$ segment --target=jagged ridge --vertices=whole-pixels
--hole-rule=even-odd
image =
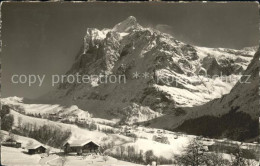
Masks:
[[[227,76],[233,75],[237,78],[237,74],[245,69],[252,57],[252,51],[244,50],[222,49],[207,48],[194,46],[180,42],[170,35],[158,31],[150,28],[145,28],[138,24],[136,18],[131,16],[111,29],[98,30],[94,28],[88,29],[84,38],[84,43],[80,54],[76,57],[75,62],[67,74],[95,75],[104,74],[122,74],[126,75],[127,80],[126,84],[100,84],[100,80],[96,79],[92,80],[91,84],[74,84],[64,83],[60,84],[57,90],[44,97],[55,102],[78,105],[81,108],[90,112],[99,117],[114,118],[121,118],[120,115],[111,114],[112,111],[122,110],[134,103],[140,106],[148,107],[153,111],[161,114],[165,114],[173,111],[179,107],[200,105],[229,92],[236,81],[224,82],[219,79],[206,78],[203,74],[206,72],[211,75],[215,74]],[[145,79],[135,79],[132,77],[134,72],[144,73],[148,71],[149,77]]]

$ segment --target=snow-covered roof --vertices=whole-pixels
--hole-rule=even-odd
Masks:
[[[40,147],[41,146],[45,148],[46,150],[46,147],[40,144],[36,144],[32,145],[26,148],[29,149],[36,149]]]
[[[16,140],[11,138],[7,138],[7,139],[2,142],[18,142]]]
[[[91,142],[97,145],[97,146],[101,146],[100,145],[96,143],[96,142],[89,139],[87,140],[76,140],[67,142],[66,145],[67,143],[71,146],[69,147],[76,147],[83,146]]]

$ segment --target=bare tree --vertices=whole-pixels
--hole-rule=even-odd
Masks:
[[[103,161],[106,161],[104,162],[108,161],[108,157],[109,156],[105,155],[102,157]]]
[[[65,164],[66,164],[68,160],[66,156],[64,155],[59,158],[59,159],[61,166],[65,166]]]
[[[51,147],[49,147],[46,149],[46,153],[48,157],[49,156],[51,151]]]
[[[205,159],[206,157],[205,164],[208,166],[223,166],[230,165],[230,162],[227,160],[223,158],[223,154],[222,154],[218,152],[212,152],[214,153],[209,153],[205,154]]]
[[[205,163],[205,157],[204,152],[205,154],[205,149],[203,145],[199,140],[195,139],[194,139],[190,141],[189,145],[185,148],[184,152],[185,153],[181,155],[177,155],[173,158],[175,158],[176,164],[181,165],[186,165],[195,166],[204,165]]]
[[[250,159],[252,160],[248,159],[246,159],[245,162],[245,166],[255,166],[259,164],[259,162],[255,160]]]
[[[124,155],[125,151],[126,150],[124,146],[120,146],[120,156],[122,157]]]
[[[118,155],[122,154],[120,153],[121,151],[120,147],[116,147],[116,154]]]
[[[18,117],[18,127],[21,128],[22,124],[22,117]]]
[[[235,152],[233,153],[233,157],[231,159],[231,165],[234,166],[254,166],[255,164],[256,163],[252,160],[246,159],[244,157],[244,153],[241,147],[242,145],[241,143],[239,146],[238,144],[235,148]]]
[[[154,162],[155,158],[154,154],[152,150],[149,150],[145,152],[145,159],[147,164],[151,164],[152,162],[153,160]]]
[[[206,152],[202,142],[196,139],[193,139],[189,144],[184,151],[184,154],[176,156],[175,157],[175,164],[181,165],[198,166],[202,165],[213,166],[224,166],[228,165],[233,166],[254,166],[255,164],[254,160],[249,160],[244,158],[243,150],[241,149],[241,145],[237,145],[237,147],[235,147],[235,151],[231,160],[231,162],[225,159],[224,159],[222,154],[217,152]]]
[[[86,154],[83,154],[82,157],[83,161],[84,160],[87,158]]]

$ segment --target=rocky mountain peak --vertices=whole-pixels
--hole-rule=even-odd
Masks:
[[[133,29],[140,28],[142,27],[137,23],[137,19],[133,16],[129,16],[128,18],[123,21],[119,23],[114,26],[113,30],[119,32],[127,32]]]
[[[224,81],[220,78],[209,78],[205,75],[223,75],[225,80],[230,75],[234,75],[238,77],[238,73],[246,68],[253,56],[254,51],[199,47],[191,45],[178,41],[170,34],[162,33],[151,28],[144,28],[138,24],[135,17],[131,16],[125,20],[117,24],[111,29],[107,29],[99,30],[95,28],[88,28],[84,40],[83,47],[75,60],[74,64],[66,74],[95,75],[103,74],[126,75],[126,83],[120,84],[109,83],[101,85],[100,80],[91,80],[90,84],[72,84],[65,82],[60,84],[58,89],[50,95],[46,95],[48,99],[54,96],[60,100],[59,102],[71,102],[66,104],[76,105],[83,110],[91,111],[94,115],[99,117],[120,118],[122,113],[123,108],[127,108],[135,103],[139,106],[134,109],[142,111],[143,106],[152,111],[143,111],[144,114],[165,114],[168,112],[173,112],[180,107],[191,107],[196,105],[200,105],[228,93],[237,81]],[[132,76],[135,72],[139,73],[138,80]],[[148,118],[148,116],[141,115]]]
[[[137,19],[133,16],[129,16],[125,21],[136,23],[137,23]]]

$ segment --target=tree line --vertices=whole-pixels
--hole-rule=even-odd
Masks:
[[[24,136],[32,138],[44,144],[57,148],[61,148],[66,140],[68,140],[71,135],[71,131],[69,130],[63,130],[57,127],[50,125],[45,124],[40,126],[35,124],[27,123],[22,123],[19,127],[13,130],[13,133]]]
[[[1,119],[1,130],[10,131],[12,128],[14,122],[14,118],[13,115],[10,114],[10,107],[6,105],[3,105],[0,113]]]
[[[191,140],[188,146],[186,147],[181,155],[175,155],[174,158],[174,164],[180,165],[199,166],[203,165],[208,166],[256,166],[257,162],[253,160],[246,159],[242,156],[244,156],[242,149],[240,145],[238,145],[234,147],[234,151],[231,155],[231,160],[228,160],[224,158],[222,153],[216,152],[208,152],[202,142],[196,139],[192,139],[194,140]]]

